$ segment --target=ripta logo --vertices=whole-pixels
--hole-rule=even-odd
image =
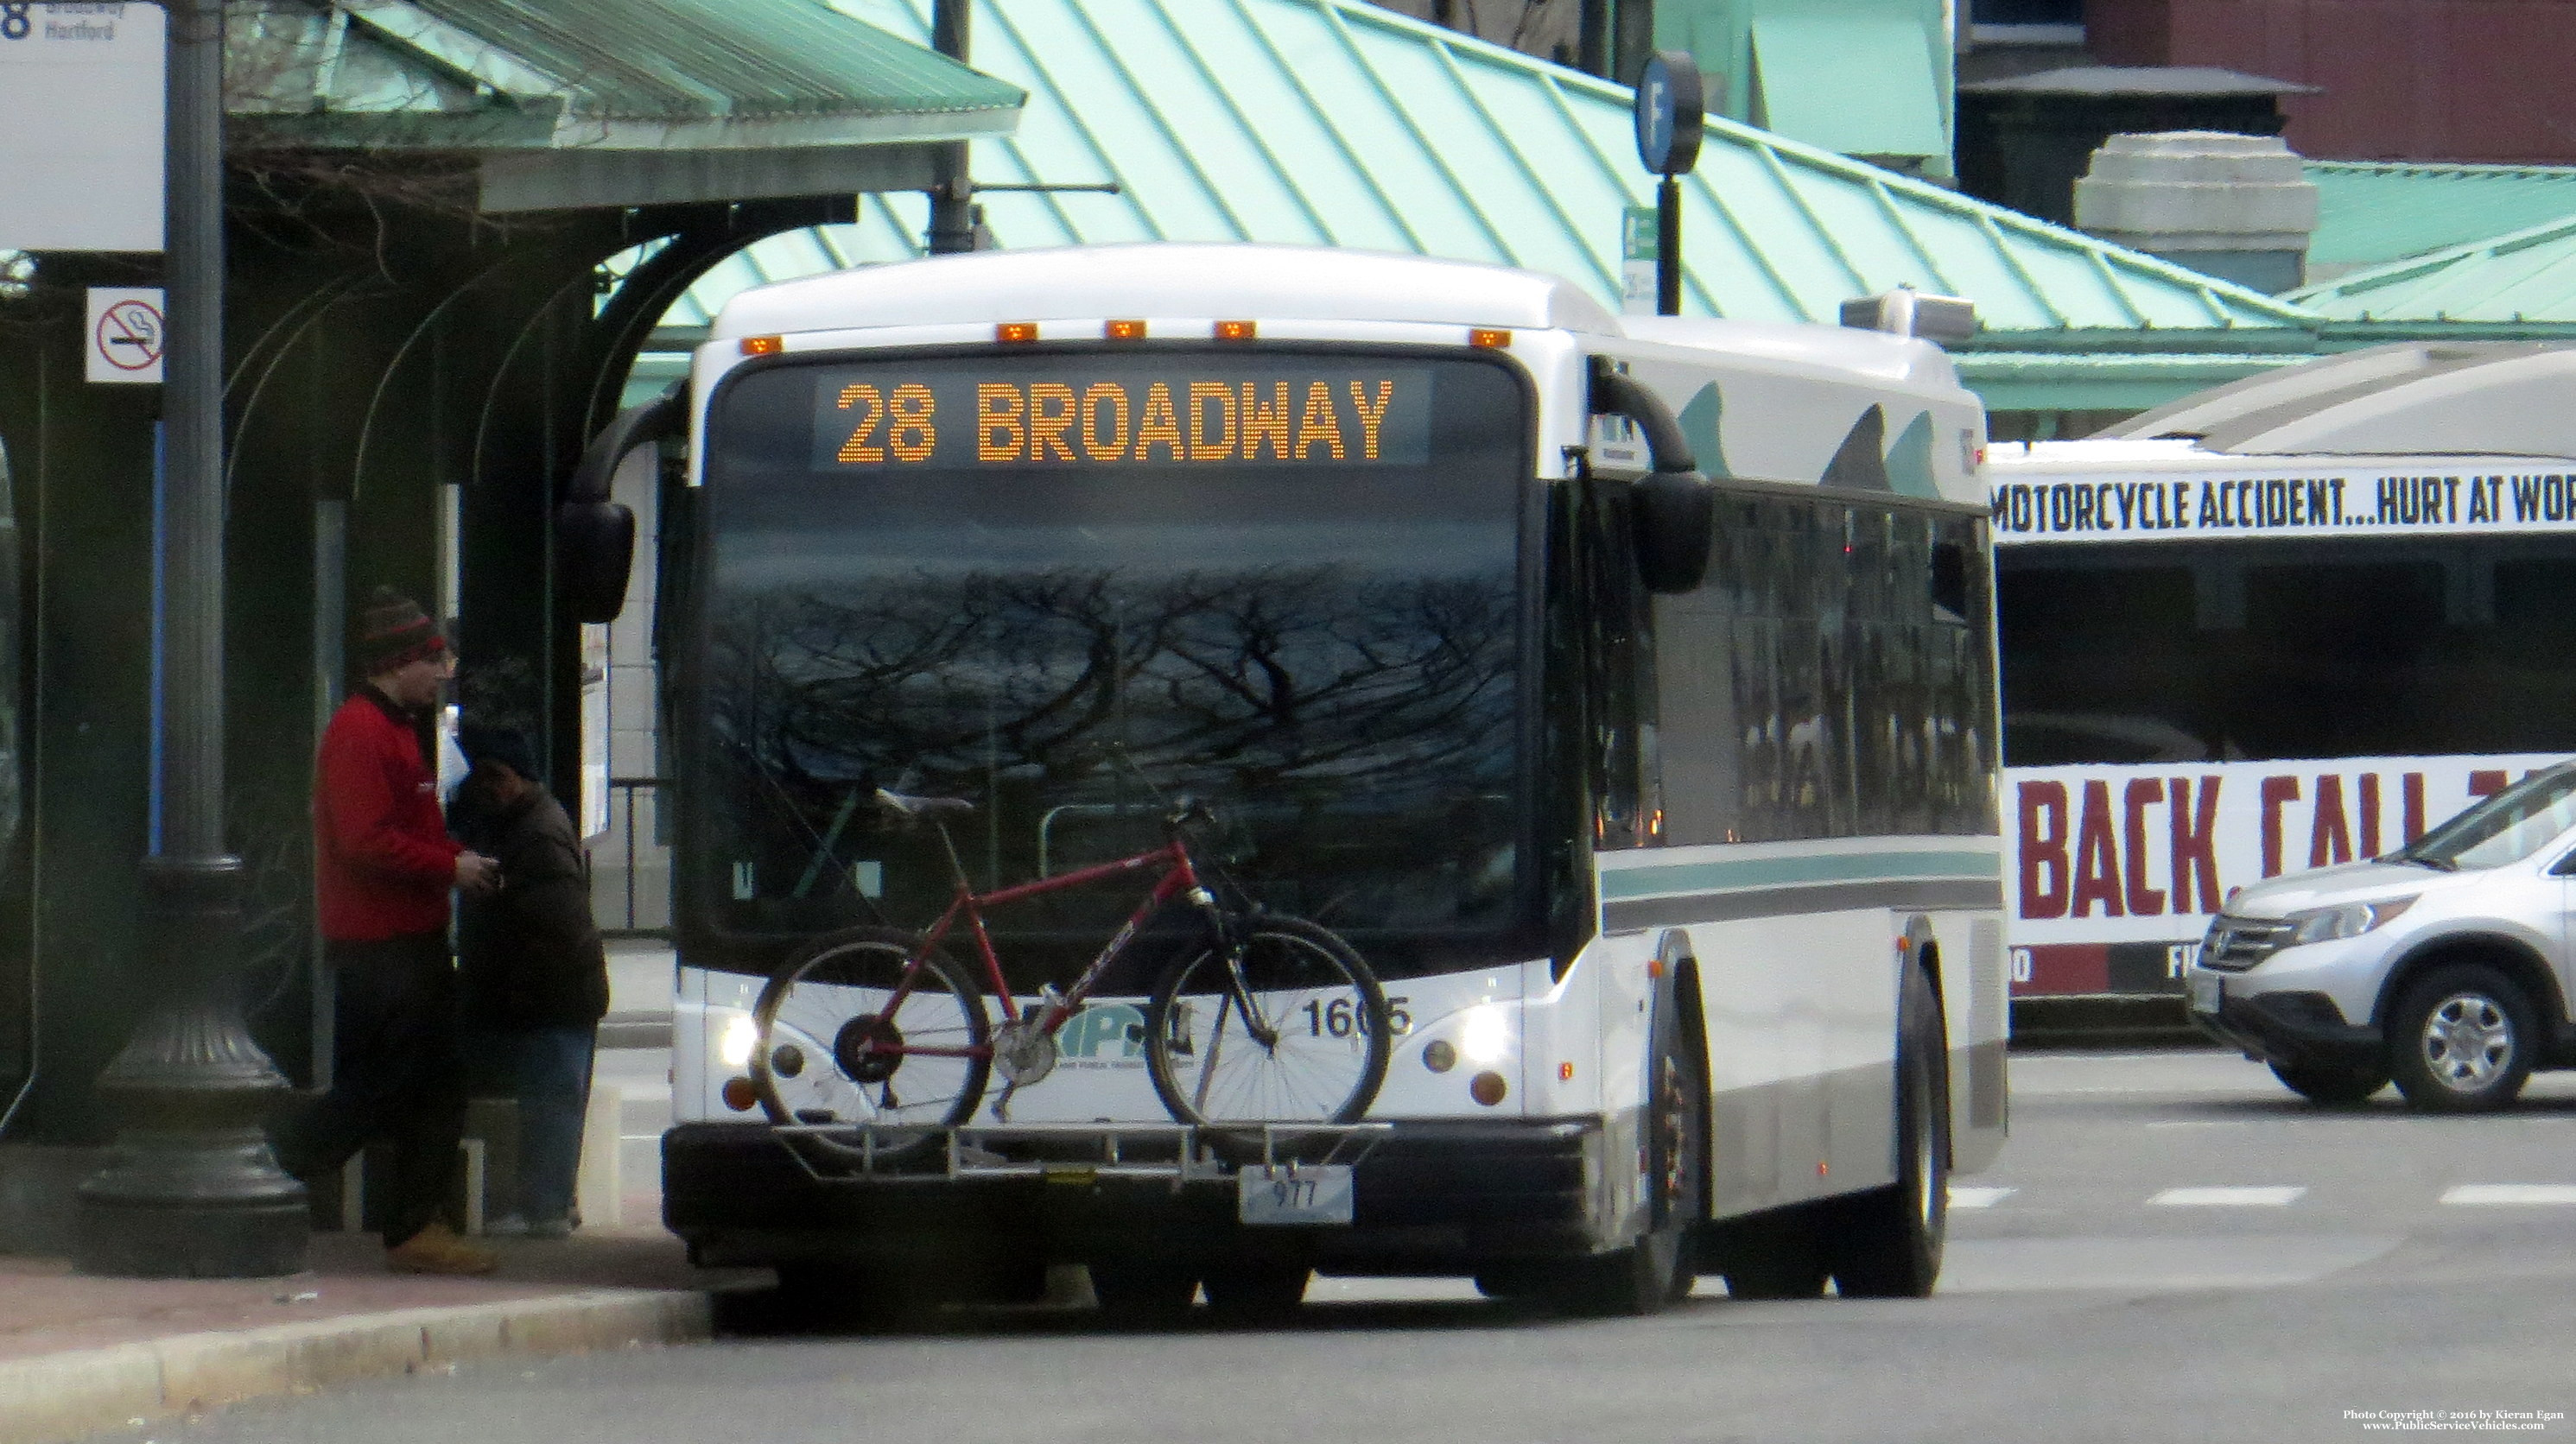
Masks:
[[[1062,1057],[1071,1062],[1087,1062],[1094,1067],[1114,1067],[1143,1060],[1146,1019],[1142,1009],[1131,1004],[1091,1004],[1065,1022],[1055,1037]]]

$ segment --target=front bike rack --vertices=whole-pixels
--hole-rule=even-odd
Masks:
[[[1393,1131],[1390,1123],[1347,1124],[1244,1124],[1213,1129],[1181,1124],[1007,1124],[928,1129],[830,1123],[774,1125],[771,1130],[798,1165],[820,1184],[932,1184],[974,1179],[1037,1179],[1073,1183],[1112,1178],[1164,1181],[1175,1194],[1192,1184],[1227,1183],[1243,1169],[1278,1167],[1282,1164],[1355,1166]],[[1260,1158],[1235,1166],[1206,1144],[1207,1133],[1243,1140],[1257,1127],[1261,1138]],[[1331,1145],[1317,1158],[1314,1145],[1326,1138]],[[920,1146],[931,1136],[939,1141],[935,1150]]]

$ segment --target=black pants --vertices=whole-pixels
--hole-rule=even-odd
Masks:
[[[384,1143],[390,1148],[390,1194],[378,1206],[387,1246],[408,1241],[443,1212],[463,1130],[466,1097],[458,1057],[455,976],[444,931],[406,935],[379,942],[325,942],[325,956],[335,982],[333,1086],[274,1126],[276,1153],[284,1170],[310,1183],[332,1173],[370,1144]]]

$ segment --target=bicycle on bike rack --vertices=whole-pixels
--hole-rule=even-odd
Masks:
[[[1384,1079],[1389,1049],[1386,1002],[1371,968],[1346,942],[1311,921],[1221,904],[1192,859],[1186,829],[1214,819],[1194,803],[1167,814],[1163,847],[983,894],[974,892],[945,823],[975,810],[963,799],[912,797],[879,790],[876,807],[896,825],[928,825],[938,838],[956,880],[952,902],[925,932],[862,926],[818,938],[775,971],[756,1003],[751,1079],[770,1123],[845,1153],[864,1151],[871,1165],[917,1156],[970,1120],[994,1072],[1005,1080],[992,1114],[1006,1123],[1011,1094],[1046,1079],[1059,1059],[1056,1036],[1159,914],[1178,906],[1196,914],[1187,938],[1149,993],[1143,1042],[1149,1077],[1170,1116],[1223,1152],[1261,1160],[1278,1148],[1284,1125],[1350,1125],[1362,1117]],[[987,908],[1147,871],[1159,872],[1147,896],[1067,989],[1042,988],[1034,1007],[1019,1006],[985,926]],[[982,963],[980,978],[941,947],[961,922]],[[987,1016],[987,992],[1001,1017]]]

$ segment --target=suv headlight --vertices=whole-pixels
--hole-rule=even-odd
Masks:
[[[2408,909],[2416,899],[2407,897],[2370,903],[2355,903],[2291,914],[2286,920],[2293,928],[2290,947],[2355,937],[2368,932],[2396,918]]]

